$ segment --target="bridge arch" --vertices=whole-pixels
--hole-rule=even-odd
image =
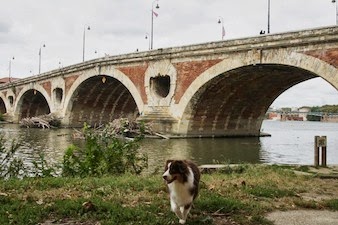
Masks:
[[[125,74],[120,71],[108,66],[109,67],[97,67],[87,71],[76,80],[66,94],[64,112],[65,117],[64,118],[63,123],[71,126],[83,126],[83,123],[86,122],[92,125],[104,123],[111,121],[116,118],[125,117],[136,117],[137,114],[143,111],[144,104],[137,89],[130,79]]]
[[[289,52],[282,50],[277,50],[261,56],[259,61],[253,61],[252,55],[242,53],[241,60],[229,57],[210,68],[196,78],[183,95],[174,112],[176,117],[180,119],[177,129],[177,133],[192,136],[258,136],[260,133],[260,128],[266,112],[268,108],[278,96],[291,87],[306,80],[320,76],[338,90],[338,82],[334,79],[334,75],[337,74],[337,68],[323,61],[301,53]]]
[[[6,98],[3,93],[0,92],[0,113],[3,114],[7,113],[8,106],[7,103]]]
[[[15,121],[19,121],[23,118],[27,117],[31,117],[41,115],[48,114],[52,112],[54,110],[50,107],[52,106],[50,97],[46,90],[40,85],[38,84],[33,83],[29,85],[24,87],[23,88],[18,94],[16,100],[14,108],[15,110],[14,115],[14,119]]]

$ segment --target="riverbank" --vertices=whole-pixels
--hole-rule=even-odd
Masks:
[[[160,173],[142,176],[130,175],[116,176],[97,178],[32,178],[21,180],[14,180],[0,181],[0,224],[60,224],[177,224],[176,218],[170,210],[168,195]],[[188,219],[187,224],[272,224],[265,216],[269,212],[280,210],[310,209],[319,210],[338,210],[338,188],[336,179],[322,179],[317,176],[319,172],[309,167],[292,167],[260,165],[245,165],[233,167],[227,166],[210,174],[203,174],[202,178],[200,194]],[[338,173],[338,168],[328,168],[326,174],[332,174]]]

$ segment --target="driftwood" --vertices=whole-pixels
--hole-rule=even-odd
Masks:
[[[151,127],[151,124],[143,124],[139,122],[134,119],[123,118],[119,118],[114,120],[105,126],[102,126],[94,128],[96,132],[102,132],[103,129],[106,133],[125,138],[132,138],[136,137],[140,135],[155,136],[166,139],[170,139],[164,135],[154,132]],[[78,130],[74,130],[73,137],[75,139],[83,139],[84,135],[82,131]]]
[[[47,114],[49,115],[43,115],[36,117],[23,118],[20,122],[20,126],[22,127],[31,128],[54,128],[60,126],[60,119],[59,119],[55,116],[51,114]]]
[[[153,134],[164,139],[170,139],[170,138],[162,134],[154,132],[156,133]]]
[[[153,135],[154,133],[151,128],[152,127],[148,124],[149,125],[142,124],[134,119],[122,118],[118,118],[120,119],[115,119],[106,126],[105,129],[107,129],[111,132],[117,135],[120,135],[128,137],[134,137],[142,134],[145,135]]]

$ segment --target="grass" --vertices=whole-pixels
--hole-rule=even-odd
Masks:
[[[21,180],[13,179],[0,181],[0,224],[37,224],[49,220],[56,221],[61,220],[83,222],[83,224],[94,224],[98,222],[102,224],[175,224],[179,221],[170,210],[169,200],[166,188],[159,175],[126,175],[95,178],[29,178]],[[275,166],[245,165],[239,170],[235,170],[202,175],[200,195],[196,201],[186,224],[230,224],[229,220],[235,224],[264,225],[272,224],[264,218],[265,213],[278,209],[312,208],[338,210],[338,199],[322,200],[307,200],[301,197],[304,193],[316,196],[330,195],[337,196],[338,188],[335,180],[321,180],[315,177],[296,176],[289,168],[282,168]]]

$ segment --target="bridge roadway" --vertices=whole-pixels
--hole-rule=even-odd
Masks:
[[[151,122],[154,129],[165,134],[188,137],[195,136],[259,136],[261,126],[265,113],[274,100],[287,89],[301,82],[320,76],[338,90],[338,26],[291,32],[215,42],[154,50],[100,58],[58,69],[34,76],[0,85],[0,111],[13,121],[18,122],[22,118],[52,113],[60,117],[64,126],[82,126],[84,122],[94,125],[108,122],[121,117],[135,117],[146,122]]]

